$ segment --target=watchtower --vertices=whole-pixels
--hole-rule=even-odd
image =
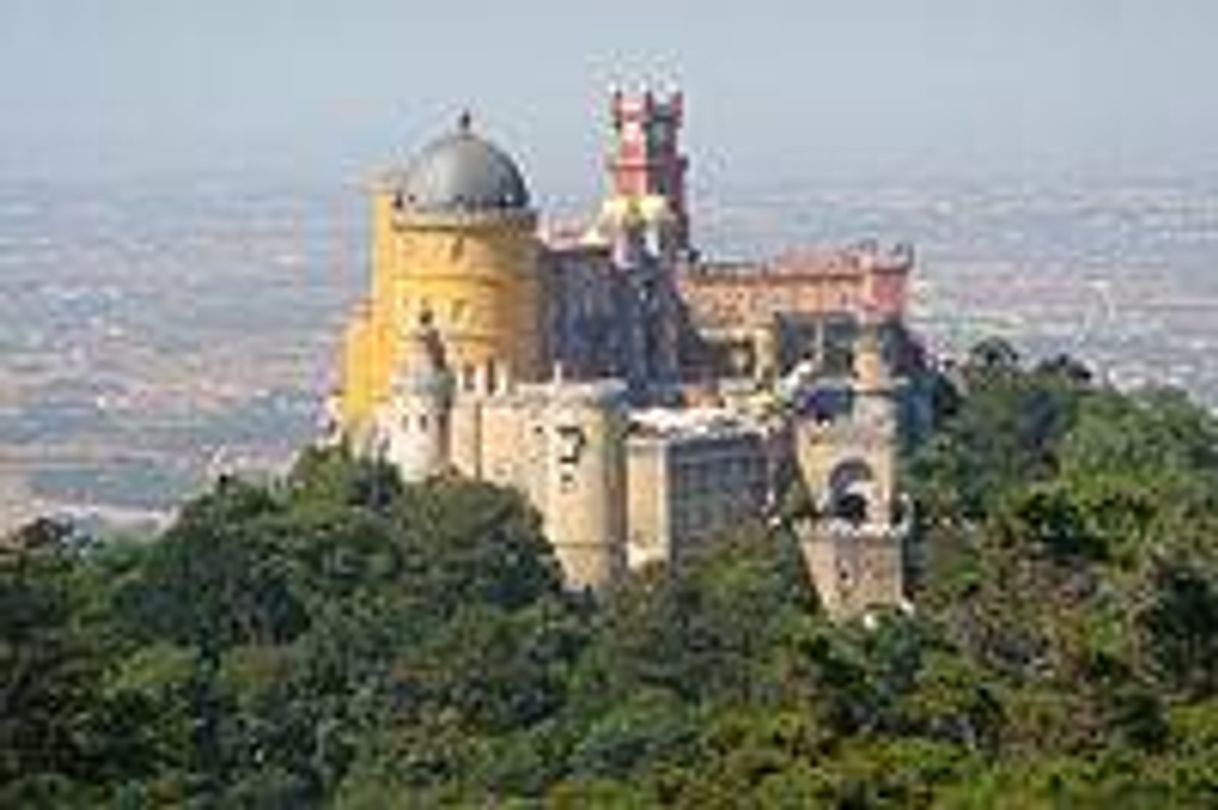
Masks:
[[[909,529],[909,508],[896,489],[896,457],[899,445],[898,403],[903,385],[892,377],[882,351],[875,323],[864,324],[855,348],[849,411],[823,417],[801,417],[795,425],[796,461],[813,500],[814,516],[801,527],[801,544],[807,568],[826,611],[836,617],[856,616],[878,607],[904,606],[905,552]]]
[[[614,138],[606,163],[610,176],[612,197],[637,200],[650,196],[663,197],[674,221],[672,231],[675,249],[683,252],[689,249],[689,218],[686,203],[685,174],[689,162],[680,149],[679,136],[683,120],[683,95],[677,90],[662,98],[647,90],[641,95],[629,95],[620,90],[614,90],[611,97],[611,116]]]

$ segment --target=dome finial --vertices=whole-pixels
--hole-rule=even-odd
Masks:
[[[472,128],[472,115],[469,109],[467,108],[462,110],[458,118],[458,131],[464,134],[469,133]]]

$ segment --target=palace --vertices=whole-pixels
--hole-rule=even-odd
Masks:
[[[895,482],[895,455],[924,425],[922,352],[903,324],[913,256],[907,245],[883,251],[874,242],[822,253],[797,253],[754,264],[705,260],[694,247],[685,181],[689,162],[680,149],[683,97],[613,93],[607,199],[585,228],[557,235],[541,226],[524,175],[511,157],[476,131],[468,114],[403,168],[382,174],[372,188],[371,292],[347,325],[333,429],[359,452],[382,456],[411,481],[450,472],[517,488],[536,508],[571,587],[601,587],[632,566],[678,563],[725,528],[748,519],[771,519],[792,487],[809,503],[798,524],[808,568],[826,610],[848,616],[878,605],[903,604],[908,513]]]

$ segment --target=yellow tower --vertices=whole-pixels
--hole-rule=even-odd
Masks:
[[[510,156],[471,130],[469,116],[463,115],[456,130],[426,146],[404,171],[387,174],[375,184],[372,194],[372,287],[370,300],[355,314],[347,330],[343,360],[342,422],[349,435],[360,436],[370,425],[376,409],[388,399],[413,324],[429,317],[444,345],[458,392],[479,386],[496,390],[515,380],[534,381],[544,376],[541,335],[543,296],[536,223],[524,178]]]

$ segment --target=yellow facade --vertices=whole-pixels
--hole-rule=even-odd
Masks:
[[[358,434],[390,394],[392,379],[403,356],[402,346],[409,330],[427,311],[444,343],[459,391],[481,387],[493,390],[513,381],[534,381],[543,377],[541,337],[543,294],[535,216],[528,210],[432,213],[406,210],[398,204],[396,191],[388,185],[373,191],[372,295],[366,307],[356,313],[347,331],[344,355],[342,414],[345,429]]]

